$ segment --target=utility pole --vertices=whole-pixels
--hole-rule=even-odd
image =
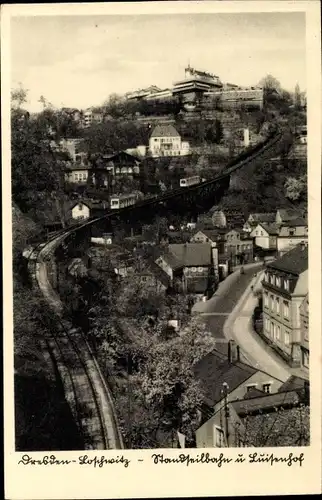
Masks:
[[[130,378],[131,374],[131,370],[130,363],[131,363],[129,353],[127,355],[127,370],[128,386],[127,390],[128,398],[128,434],[129,436],[128,441],[129,449],[133,448],[132,447],[132,437],[131,432],[132,434],[131,415],[131,399],[132,395],[131,388],[131,382]]]
[[[228,401],[227,399],[229,387],[227,383],[225,381],[223,384],[224,390],[223,388],[224,396],[224,411],[225,423],[226,439],[227,443],[227,447],[229,447],[229,416]]]

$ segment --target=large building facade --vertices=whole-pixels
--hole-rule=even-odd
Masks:
[[[209,108],[227,108],[243,106],[249,108],[262,108],[263,104],[263,89],[255,87],[243,87],[233,84],[223,84],[218,76],[211,73],[194,69],[189,65],[185,69],[185,75],[183,79],[175,82],[171,88],[163,89],[153,86],[128,93],[124,96],[129,100],[141,100],[158,102],[162,102],[171,100],[181,102],[183,109],[187,111],[192,111],[198,106]]]
[[[301,321],[301,310],[304,315],[309,312],[304,303],[308,293],[308,246],[303,242],[281,257],[267,265],[263,282],[263,334],[275,349],[285,357],[292,366],[302,366],[307,369],[309,352],[308,343],[308,334],[303,332],[303,325]]]

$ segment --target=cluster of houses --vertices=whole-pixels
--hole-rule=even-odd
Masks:
[[[265,250],[277,252],[279,254],[288,250],[302,241],[308,242],[308,224],[306,215],[300,211],[292,209],[280,209],[275,213],[259,213],[250,215],[243,228],[254,240],[256,246]]]
[[[309,369],[308,304],[308,244],[304,239],[299,243],[294,241],[292,249],[274,254],[275,258],[266,265],[262,285],[263,338],[292,368],[299,370],[288,378],[281,380],[257,367],[251,366],[241,359],[238,346],[232,341],[224,341],[217,344],[215,349],[192,367],[196,378],[201,384],[203,395],[203,403],[199,410],[199,424],[195,434],[195,447],[280,446],[299,444],[309,445],[309,390],[308,373]],[[163,245],[154,244],[154,257],[140,259],[139,237],[137,239],[135,252],[127,251],[114,244],[112,234],[105,234],[91,250],[91,260],[97,259],[96,270],[108,265],[120,279],[128,279],[132,274],[141,281],[143,286],[161,292],[186,293],[198,297],[211,296],[220,280],[224,278],[231,268],[231,254],[236,258],[236,262],[252,262],[254,258],[254,238],[250,235],[258,225],[258,217],[264,214],[251,214],[243,227],[236,227],[241,221],[237,214],[213,210],[211,216],[212,230],[199,223],[191,223],[183,234],[191,236],[188,241],[177,243],[163,241]],[[281,224],[282,228],[287,221],[282,217],[290,217],[290,212],[277,210],[274,224]],[[191,445],[179,434],[180,446]],[[289,423],[291,432],[284,431],[286,419]],[[268,432],[275,421],[275,432]],[[170,236],[174,231],[168,230]]]
[[[250,214],[246,222],[242,226],[243,220],[239,213],[229,212],[225,213],[215,208],[208,217],[202,217],[197,223],[189,223],[182,227],[179,232],[171,225],[168,232],[162,236],[162,245],[158,246],[158,241],[149,241],[142,235],[133,236],[134,246],[150,245],[154,247],[155,262],[163,271],[167,275],[170,286],[178,291],[193,294],[200,300],[212,295],[220,282],[227,277],[233,268],[259,260],[266,256],[276,257],[282,255],[299,244],[306,244],[308,240],[307,221],[303,218],[299,218],[299,212],[282,209],[277,210],[276,214]],[[80,199],[70,203],[69,211],[72,220],[86,219],[105,210],[104,202],[96,202]],[[95,239],[95,243],[108,244],[113,243],[113,235],[104,235]],[[274,222],[260,222],[264,220],[274,220]]]
[[[309,346],[308,247],[306,243],[301,243],[266,266],[262,283],[263,305],[263,337],[289,364],[292,368],[296,367],[299,371],[294,373],[286,380],[281,380],[262,370],[249,365],[240,359],[239,348],[233,340],[220,345],[194,366],[195,377],[201,382],[204,395],[203,405],[200,411],[200,425],[196,432],[196,447],[280,446],[309,445]]]
[[[303,243],[266,265],[262,285],[264,326],[263,335],[269,344],[293,367],[301,368],[301,372],[296,372],[282,380],[258,367],[251,366],[241,359],[239,347],[233,340],[219,342],[215,349],[193,366],[194,375],[201,385],[203,396],[203,402],[199,409],[199,424],[196,430],[194,446],[198,448],[221,447],[309,445],[309,393],[308,370],[309,363],[308,312],[308,246]],[[133,275],[140,278],[144,286],[166,292],[177,277],[190,292],[204,290],[211,274],[213,263],[216,258],[216,249],[208,243],[173,244],[154,262],[145,260],[143,267],[138,264],[140,259],[112,244],[112,235],[107,235],[108,247],[97,246],[91,249],[91,258],[97,258],[102,270],[106,262],[122,280]],[[192,446],[179,432],[178,447]],[[108,253],[108,260],[102,259],[101,252]],[[290,430],[285,430],[286,422]],[[274,432],[269,431],[274,425]]]
[[[67,182],[75,184],[85,184],[89,182],[93,185],[103,188],[109,186],[114,178],[118,176],[127,176],[134,177],[140,174],[140,165],[143,158],[148,156],[153,158],[185,156],[190,154],[190,147],[188,142],[183,141],[180,135],[173,125],[169,124],[165,125],[158,125],[153,129],[150,137],[148,146],[142,145],[133,148],[107,155],[93,155],[89,156],[84,149],[82,139],[76,138],[62,139],[59,144],[58,149],[69,154],[70,161],[66,163],[66,171],[65,178]],[[57,147],[53,142],[52,147],[57,149]]]

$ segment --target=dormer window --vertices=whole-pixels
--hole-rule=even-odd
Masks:
[[[272,275],[270,275],[270,282],[273,286],[275,283],[275,277],[272,273]]]
[[[276,286],[279,287],[281,286],[281,281],[280,277],[277,277],[276,275]]]
[[[288,291],[289,289],[289,281],[288,279],[284,279],[284,289]]]

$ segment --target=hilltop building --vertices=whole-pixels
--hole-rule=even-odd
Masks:
[[[98,124],[102,123],[104,118],[103,113],[99,111],[92,108],[89,108],[83,112],[82,119],[82,124],[83,128],[88,128],[93,124]]]
[[[198,106],[214,108],[213,107],[229,108],[243,106],[247,108],[262,108],[263,104],[263,89],[256,87],[242,87],[231,83],[223,84],[218,76],[208,72],[194,69],[189,65],[185,69],[185,77],[181,80],[175,82],[171,88],[163,89],[154,86],[127,93],[125,97],[129,100],[142,100],[160,102],[175,100],[182,103],[183,107],[186,111],[193,111]]]

